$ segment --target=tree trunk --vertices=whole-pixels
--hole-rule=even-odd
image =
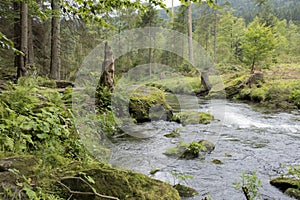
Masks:
[[[26,3],[22,1],[21,6],[21,46],[20,50],[26,55],[20,57],[20,62],[18,68],[17,75],[18,77],[25,76],[26,76],[27,72],[28,53],[28,7]]]
[[[34,52],[33,35],[33,26],[32,28],[33,21],[32,17],[29,17],[28,24],[28,63],[30,66],[34,66],[35,61],[34,60]]]
[[[14,1],[13,4],[13,8],[15,13],[14,22],[14,45],[16,49],[20,50],[21,48],[21,41],[20,34],[21,36],[20,17],[20,5],[19,1]],[[14,65],[17,70],[17,77],[19,77],[19,71],[20,59],[21,55],[15,53],[14,60]]]
[[[172,15],[171,21],[173,29],[174,27],[174,0],[172,0],[172,8],[171,12],[173,13],[171,13]]]
[[[51,49],[50,68],[50,78],[53,79],[60,80],[60,70],[61,66],[60,57],[60,17],[58,13],[59,13],[59,6],[57,0],[51,0],[52,16],[52,21],[51,26],[52,24],[51,31]]]
[[[214,12],[214,63],[216,63],[217,49],[217,10],[215,7]],[[217,0],[215,0],[216,5],[217,4]]]
[[[109,91],[113,91],[114,87],[114,62],[113,53],[111,48],[106,41],[105,46],[105,48],[104,53],[105,51],[104,57],[104,61],[102,65],[102,72],[100,80],[100,86],[108,87],[111,90]]]
[[[193,50],[192,33],[192,5],[190,1],[190,0],[188,2],[188,43],[189,47],[188,45],[189,51],[189,59],[192,64],[193,65],[194,65]]]

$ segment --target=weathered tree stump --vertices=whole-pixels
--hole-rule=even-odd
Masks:
[[[100,86],[108,87],[111,90],[109,91],[113,91],[114,87],[114,62],[113,53],[111,48],[106,41],[105,45],[104,56],[104,60],[102,66],[102,72],[100,80]]]
[[[248,84],[250,88],[251,86],[259,83],[259,82],[263,82],[264,80],[264,75],[262,71],[260,70],[254,70],[251,75],[248,81]]]

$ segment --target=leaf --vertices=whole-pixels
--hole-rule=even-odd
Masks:
[[[11,138],[7,136],[5,136],[5,142],[4,143],[7,148],[12,151],[14,148],[14,139]]]
[[[26,185],[23,190],[27,193],[26,194],[30,200],[34,200],[38,199],[37,195],[36,195],[35,191],[32,190],[30,186]]]
[[[90,183],[95,184],[95,180],[91,177],[89,176],[85,176],[86,180]]]
[[[37,134],[37,137],[40,139],[45,139],[49,138],[49,135],[45,133],[41,133],[43,134]]]

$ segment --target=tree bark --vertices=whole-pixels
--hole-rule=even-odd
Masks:
[[[33,26],[32,28],[33,20],[31,16],[30,15],[28,22],[28,64],[31,66],[33,66],[35,62],[34,59],[34,51],[33,34]]]
[[[21,48],[21,39],[20,37],[21,33],[21,29],[20,24],[21,26],[20,19],[20,4],[17,0],[13,2],[13,8],[15,13],[14,22],[14,45],[16,49],[20,50]],[[17,77],[19,77],[19,71],[20,59],[21,55],[15,53],[14,60],[14,65],[17,70]]]
[[[190,1],[190,0],[188,2],[188,43],[189,47],[188,45],[189,51],[189,59],[193,66],[194,64],[193,50],[192,33],[192,5]]]
[[[113,91],[114,87],[114,62],[113,53],[111,48],[106,41],[105,45],[104,56],[104,61],[102,65],[102,72],[100,80],[100,85],[106,87],[108,87],[110,91]]]
[[[174,27],[174,0],[172,0],[172,8],[171,12],[173,13],[171,13],[172,15],[171,21],[173,29]]]
[[[58,13],[59,13],[59,6],[57,0],[51,0],[52,16],[52,21],[51,26],[52,24],[51,31],[51,49],[50,68],[50,78],[53,79],[60,80],[60,70],[61,66],[60,55],[60,17]]]
[[[27,72],[28,54],[28,7],[27,3],[23,2],[21,4],[21,44],[20,48],[21,50],[25,55],[20,57],[20,62],[18,68],[17,75],[18,77],[25,76],[26,76]]]
[[[217,10],[215,7],[214,12],[214,63],[216,63],[217,49]],[[215,0],[216,5],[217,4],[217,0]]]

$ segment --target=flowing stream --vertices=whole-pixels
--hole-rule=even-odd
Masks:
[[[247,104],[239,103],[235,103],[225,100],[203,100],[190,96],[181,95],[176,97],[180,100],[180,106],[182,111],[209,111],[214,115],[215,119],[211,124],[205,125],[191,125],[183,126],[177,123],[162,121],[154,121],[133,127],[132,132],[143,136],[133,140],[118,138],[111,148],[112,152],[111,163],[124,167],[132,169],[136,171],[167,182],[173,184],[179,181],[171,175],[171,171],[188,175],[193,176],[193,179],[186,179],[180,183],[195,188],[200,194],[192,198],[185,198],[199,200],[204,196],[209,196],[215,200],[241,200],[245,199],[243,193],[234,187],[233,182],[240,181],[241,172],[250,172],[257,171],[257,176],[261,179],[262,185],[261,192],[263,199],[292,199],[282,193],[276,188],[269,184],[270,179],[286,172],[287,167],[292,164],[300,164],[300,116],[299,112],[289,113],[265,114],[255,111]],[[167,156],[163,154],[168,148],[176,146],[180,141],[189,142],[202,140],[203,139],[213,142],[216,146],[215,150],[211,154],[207,154],[204,158],[199,158],[191,160],[176,159]],[[177,138],[167,138],[163,135],[169,133],[176,128],[180,128],[180,136]],[[224,164],[218,165],[211,162],[214,159],[220,159]],[[161,169],[156,174],[150,175],[150,171],[154,169]]]

